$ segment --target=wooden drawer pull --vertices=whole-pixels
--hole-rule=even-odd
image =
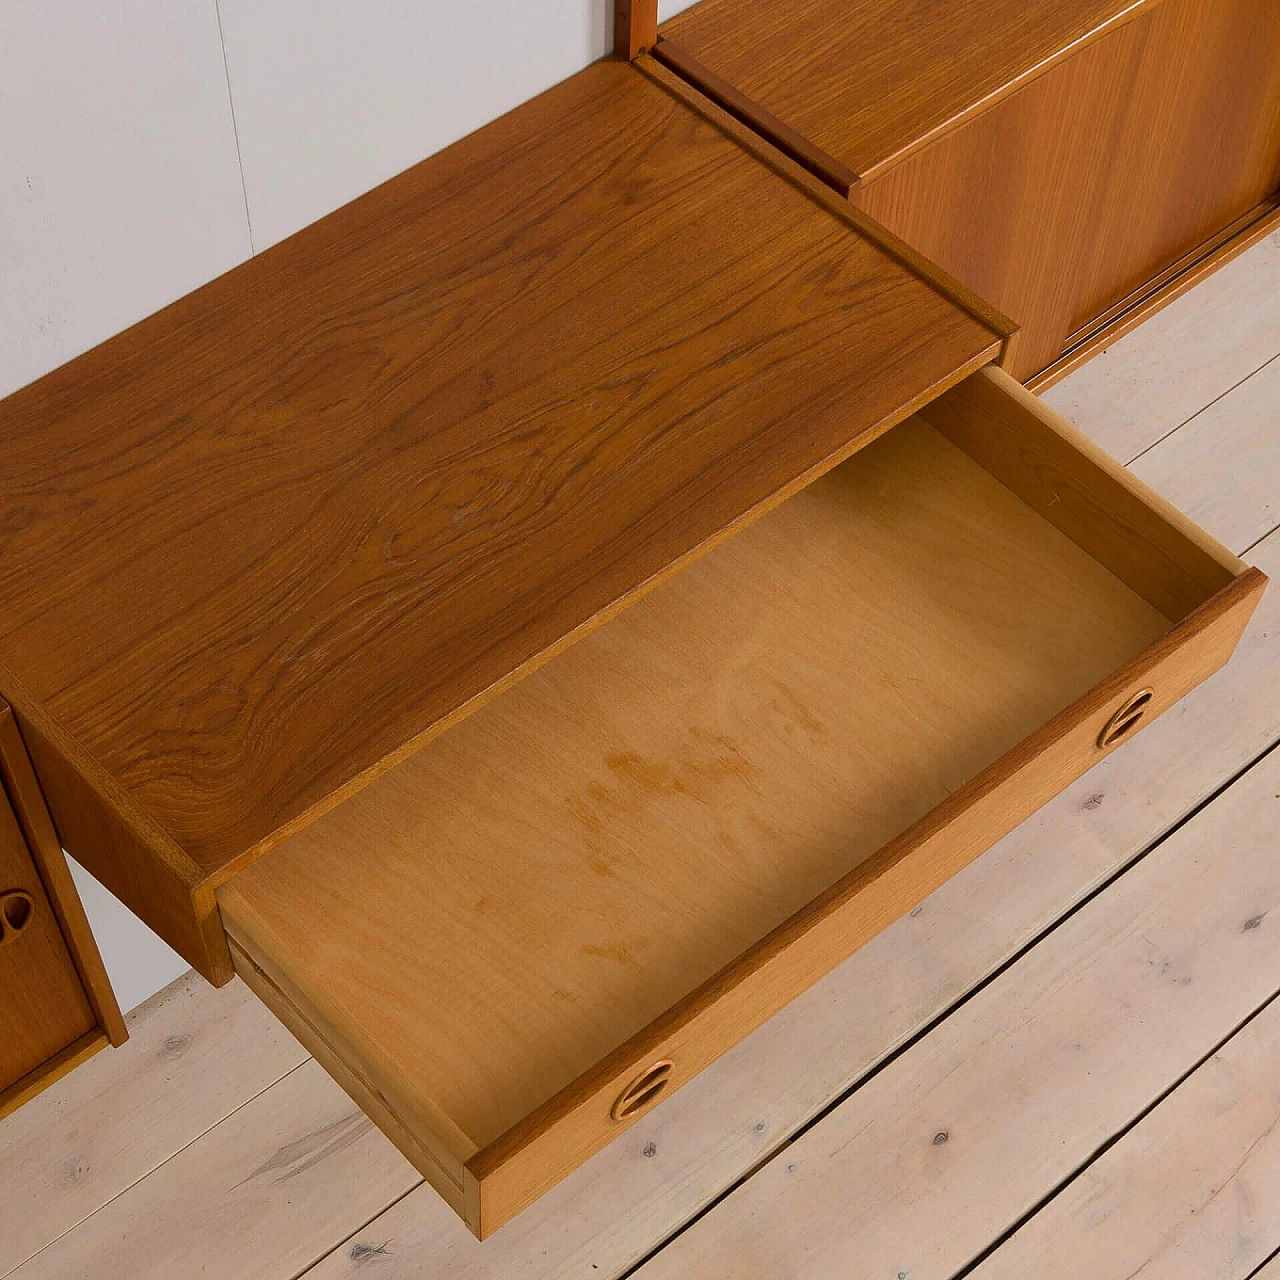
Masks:
[[[651,1066],[631,1083],[616,1100],[611,1111],[612,1118],[617,1121],[625,1121],[637,1115],[664,1092],[669,1080],[674,1064],[671,1060],[661,1060]]]
[[[1149,687],[1139,691],[1123,703],[1107,722],[1098,737],[1098,746],[1105,749],[1117,743],[1131,732],[1141,721],[1154,693],[1153,689]]]
[[[16,937],[29,923],[34,913],[34,905],[31,896],[23,890],[12,890],[0,894],[0,946]]]

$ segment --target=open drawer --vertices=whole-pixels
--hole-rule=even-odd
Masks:
[[[480,1237],[492,1232],[1226,661],[1265,583],[1000,371],[990,366],[966,379],[223,885],[218,896],[238,972],[323,1062]]]

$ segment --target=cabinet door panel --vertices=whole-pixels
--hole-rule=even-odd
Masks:
[[[1092,322],[1280,190],[1280,7],[1260,0],[1166,0],[1146,15],[1099,39],[1014,94],[852,193],[861,207],[1024,325],[1011,371],[1024,381],[1048,366]]]

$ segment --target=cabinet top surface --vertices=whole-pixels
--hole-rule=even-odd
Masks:
[[[124,802],[171,837],[202,873],[214,876],[305,823],[702,546],[713,542],[999,349],[995,333],[648,76],[620,62],[599,64],[0,403],[0,691],[36,704],[119,785]]]
[[[1024,82],[1077,46],[1151,8],[1157,0],[856,0],[789,0],[704,0],[663,25],[662,35],[864,180]]]

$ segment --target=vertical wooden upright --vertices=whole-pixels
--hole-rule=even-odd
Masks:
[[[615,53],[630,62],[654,46],[657,39],[657,0],[616,0],[615,15]]]

